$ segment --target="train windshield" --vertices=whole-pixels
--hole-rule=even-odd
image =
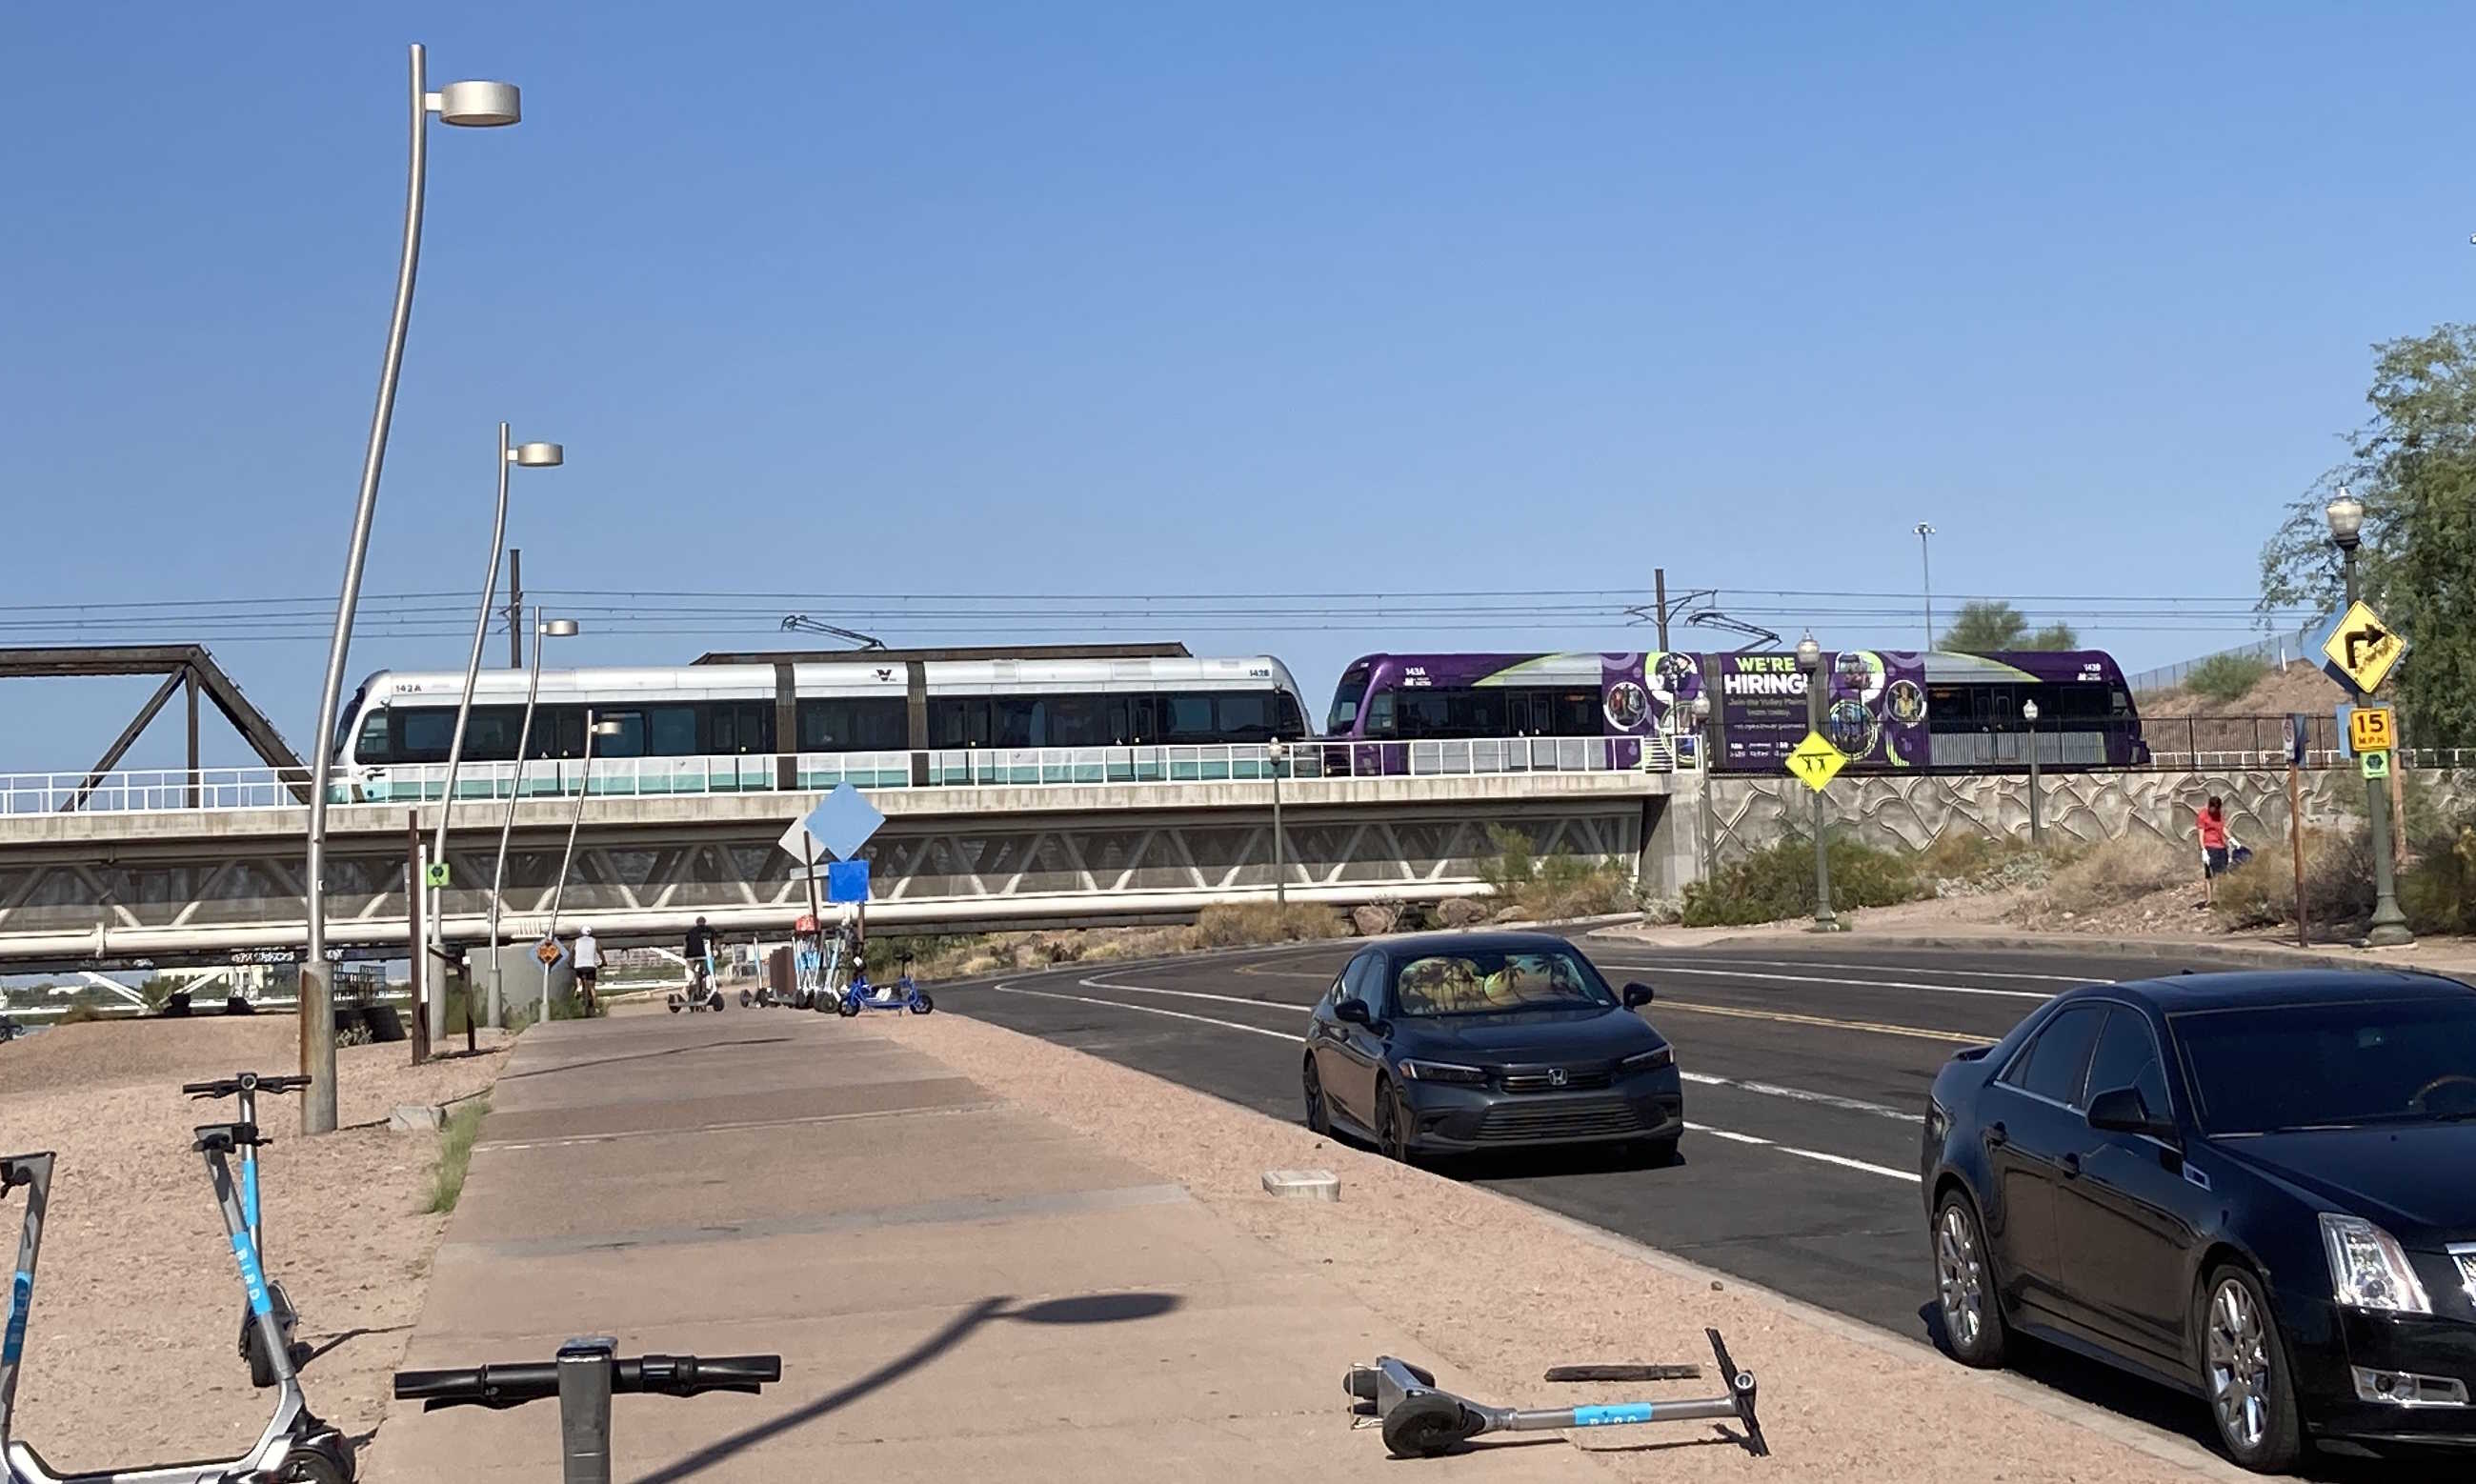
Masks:
[[[1342,735],[1349,733],[1355,725],[1369,683],[1369,672],[1363,668],[1355,668],[1344,675],[1337,688],[1325,730],[1329,735]]]
[[[345,756],[345,750],[369,690],[365,685],[356,690],[350,702],[337,713],[334,734],[331,739],[331,757],[341,758]]]

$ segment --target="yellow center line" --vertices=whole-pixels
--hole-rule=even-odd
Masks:
[[[1968,1045],[1990,1044],[2001,1037],[1759,1009],[1684,1002],[1660,997],[1647,1012],[1653,1019],[1668,1010],[1840,1028]]]

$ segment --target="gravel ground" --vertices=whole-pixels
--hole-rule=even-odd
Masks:
[[[298,1064],[297,1023],[291,1016],[72,1025],[0,1049],[1,1140],[11,1150],[60,1152],[12,1431],[32,1441],[56,1469],[78,1470],[238,1453],[265,1425],[272,1399],[253,1388],[236,1351],[242,1297],[201,1158],[188,1150],[193,1125],[232,1116],[232,1103],[190,1102],[177,1085],[246,1070],[288,1072]],[[385,1115],[397,1103],[445,1103],[487,1089],[505,1057],[486,1042],[483,1054],[411,1068],[403,1044],[339,1051],[340,1133],[315,1141],[298,1137],[298,1098],[264,1099],[260,1117],[278,1142],[261,1151],[269,1266],[302,1312],[300,1338],[327,1349],[303,1373],[313,1410],[355,1436],[376,1427],[446,1219],[423,1213],[436,1136],[387,1132]],[[22,1206],[5,1205],[11,1249]]]
[[[1641,1398],[1642,1387],[1547,1386],[1542,1369],[1558,1363],[1700,1361],[1704,1379],[1653,1387],[1653,1396],[1714,1395],[1704,1324],[1721,1328],[1738,1364],[1757,1373],[1771,1459],[1758,1462],[1696,1426],[1619,1429],[1578,1438],[1622,1479],[1682,1484],[1702,1480],[1813,1481],[1965,1479],[2020,1484],[2090,1484],[2228,1477],[2227,1467],[2108,1419],[2092,1428],[2061,1415],[2077,1409],[2016,1379],[1972,1373],[1926,1348],[1805,1317],[1775,1298],[1653,1262],[1506,1197],[1411,1169],[1128,1069],[963,1017],[894,1018],[893,1032],[1003,1096],[1046,1114],[1185,1186],[1208,1206],[1329,1277],[1399,1326],[1406,1349],[1425,1348],[1450,1364],[1439,1381],[1487,1402],[1542,1405]],[[1340,1203],[1276,1200],[1260,1192],[1266,1169],[1329,1169],[1343,1179]],[[1347,1425],[1336,1375],[1332,1426]],[[1921,1213],[1919,1297],[1927,1298]]]

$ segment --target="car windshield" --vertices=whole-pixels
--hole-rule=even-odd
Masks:
[[[1620,1002],[1585,958],[1571,950],[1543,949],[1509,952],[1465,951],[1418,956],[1400,964],[1393,987],[1398,1013],[1406,1018],[1499,1013],[1528,1010],[1612,1007]]]
[[[2361,1001],[2185,1013],[2170,1019],[2190,1069],[2202,1125],[2214,1134],[2241,1134],[2290,1129],[2476,1118],[2476,994],[2447,999]]]

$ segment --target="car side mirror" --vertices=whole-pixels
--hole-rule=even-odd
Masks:
[[[1622,992],[1622,1002],[1627,1009],[1637,1008],[1651,1003],[1654,998],[1654,991],[1650,985],[1639,982],[1632,982],[1625,985]]]
[[[2086,1116],[2090,1126],[2100,1131],[2123,1132],[2155,1137],[2166,1142],[2174,1142],[2175,1134],[2171,1124],[2152,1114],[2138,1090],[2127,1086],[2099,1093],[2092,1101]]]
[[[1373,1018],[1371,1010],[1364,1002],[1353,999],[1342,1001],[1335,1007],[1334,1013],[1337,1020],[1360,1026],[1372,1026]]]

